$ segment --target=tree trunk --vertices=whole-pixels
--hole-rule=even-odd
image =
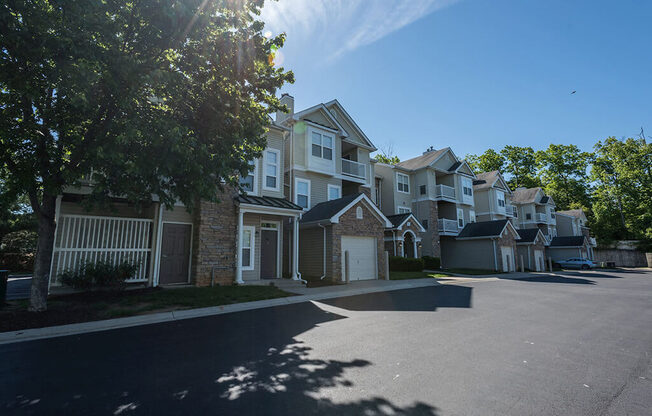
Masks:
[[[56,197],[52,196],[44,195],[42,205],[37,213],[38,221],[38,239],[31,288],[29,311],[40,312],[47,310],[47,299],[50,275],[50,269],[56,229],[55,219]]]

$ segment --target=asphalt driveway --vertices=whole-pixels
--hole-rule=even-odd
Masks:
[[[561,276],[538,276],[525,281],[499,280],[462,283],[332,299],[203,318],[52,339],[0,345],[0,414],[217,414],[281,414],[556,415],[652,415],[652,273],[612,273],[593,271],[565,273]]]

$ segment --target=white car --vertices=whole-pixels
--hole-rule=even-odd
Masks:
[[[562,260],[558,262],[561,267],[564,268],[590,269],[597,267],[595,263],[588,259],[582,258],[571,258],[566,260]]]

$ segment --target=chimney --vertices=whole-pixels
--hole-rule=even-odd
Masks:
[[[293,97],[287,93],[282,93],[280,100],[281,104],[287,106],[289,110],[288,114],[279,110],[276,113],[276,121],[281,122],[294,114],[294,97]]]

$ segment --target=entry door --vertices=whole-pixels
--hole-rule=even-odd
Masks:
[[[172,224],[164,223],[162,233],[161,258],[160,263],[159,284],[172,284],[187,283],[189,279],[190,245],[191,241],[191,224]]]
[[[278,250],[278,230],[261,229],[261,278],[271,279],[272,278],[277,278],[277,270],[278,262],[277,264]]]
[[[535,267],[536,271],[544,271],[544,259],[543,252],[540,250],[535,250],[534,253],[535,263]]]
[[[513,251],[511,247],[503,247],[501,248],[502,258],[502,266],[503,272],[508,272],[513,271],[513,267],[512,265],[514,260],[513,257]]]

